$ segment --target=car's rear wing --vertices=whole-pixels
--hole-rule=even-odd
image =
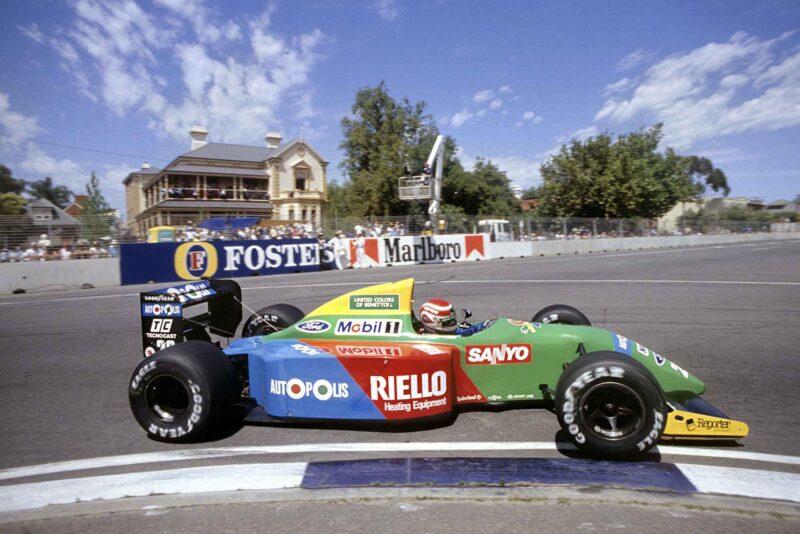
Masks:
[[[210,334],[229,338],[234,336],[242,317],[241,290],[239,284],[232,280],[202,280],[153,291],[140,293],[140,307],[144,356],[148,357],[160,349],[188,340],[197,339],[210,341]],[[190,317],[184,317],[183,309],[203,303],[209,304],[207,312]]]

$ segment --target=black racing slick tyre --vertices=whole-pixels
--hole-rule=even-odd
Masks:
[[[134,416],[142,428],[155,440],[167,442],[197,442],[208,438],[224,426],[235,402],[241,397],[242,387],[236,371],[229,358],[216,345],[201,341],[188,341],[164,349],[145,359],[136,368],[129,383],[129,403]]]
[[[265,307],[260,309],[250,316],[245,322],[242,329],[242,337],[250,337],[267,335],[284,329],[301,320],[305,315],[302,311],[293,305],[281,303]]]
[[[561,427],[567,433],[578,448],[594,456],[609,458],[626,458],[639,456],[654,446],[662,435],[666,422],[666,405],[659,387],[650,373],[642,364],[627,356],[613,352],[596,352],[580,357],[570,364],[560,378],[556,390],[556,410]]]
[[[531,322],[541,323],[591,326],[591,322],[582,312],[575,308],[564,304],[556,304],[545,307],[535,314],[531,320]]]

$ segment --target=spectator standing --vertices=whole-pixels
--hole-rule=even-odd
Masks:
[[[354,267],[356,269],[369,267],[365,252],[365,243],[366,241],[363,233],[359,233],[356,237],[355,245],[356,251],[356,261]]]
[[[337,231],[336,235],[328,241],[328,245],[334,253],[334,259],[337,269],[342,270],[349,267],[349,262],[347,258],[346,241],[343,231]]]

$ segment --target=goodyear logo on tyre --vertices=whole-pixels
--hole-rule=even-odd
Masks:
[[[174,257],[174,266],[176,274],[183,280],[199,280],[203,278],[210,278],[217,272],[218,266],[218,254],[216,249],[211,243],[205,242],[189,242],[181,244],[176,250]]]

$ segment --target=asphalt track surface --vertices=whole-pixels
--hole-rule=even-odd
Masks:
[[[800,473],[800,465],[758,461],[755,453],[800,457],[800,426],[797,421],[800,372],[800,240],[543,258],[513,258],[490,261],[239,279],[245,303],[252,308],[288,301],[307,311],[346,291],[366,285],[415,277],[417,303],[431,297],[446,297],[458,308],[469,308],[477,319],[499,316],[527,319],[547,304],[564,303],[579,307],[596,325],[622,333],[673,360],[706,382],[705,398],[731,416],[749,423],[751,435],[736,445],[701,445],[720,454],[700,457],[662,453],[653,460]],[[448,426],[421,426],[399,432],[379,432],[357,428],[246,427],[214,443],[174,446],[150,440],[130,415],[126,392],[131,371],[140,360],[141,343],[137,293],[153,286],[129,287],[0,297],[0,469],[148,452],[217,448],[286,446],[281,454],[238,456],[236,462],[288,462],[424,456],[465,456],[465,451],[436,447],[436,451],[398,452],[395,444],[495,443],[493,448],[472,452],[473,456],[560,458],[580,456],[576,452],[548,447],[530,451],[503,450],[502,442],[563,442],[555,416],[543,409],[463,412]],[[410,527],[426,516],[452,519],[453,532],[463,519],[461,497],[421,504],[412,496],[378,495],[368,502],[350,503],[353,531],[417,507],[419,514],[400,514]],[[334,501],[314,504],[293,501],[270,505],[274,525],[290,526],[292,514],[304,513],[309,529],[337,509]],[[601,522],[583,521],[596,501],[581,506],[572,523],[556,523],[560,516],[540,509],[540,516],[569,529],[613,525],[614,511],[631,513],[628,526],[646,526],[648,520],[620,501],[605,508],[609,516]],[[723,515],[719,526],[796,531],[800,511],[795,507],[789,516]],[[239,514],[212,503],[190,517],[200,525],[211,516],[223,521],[256,521],[266,508],[242,502]],[[57,530],[109,530],[114,521],[101,513],[59,524]],[[510,527],[529,513],[505,499],[490,509]],[[164,464],[105,467],[103,475],[166,468]],[[677,516],[662,506],[664,528],[680,525],[686,504],[676,504]],[[175,463],[181,466],[214,465],[232,461],[224,457]],[[702,513],[694,525],[713,533],[712,521]],[[323,444],[353,444],[352,450],[327,451]],[[138,514],[119,521],[138,517],[143,527],[154,514]],[[52,530],[55,524],[29,523],[36,530]],[[75,477],[91,473],[91,469],[68,474]],[[477,531],[480,522],[463,522]],[[172,515],[177,529],[182,517]],[[594,517],[606,517],[600,509]]]

